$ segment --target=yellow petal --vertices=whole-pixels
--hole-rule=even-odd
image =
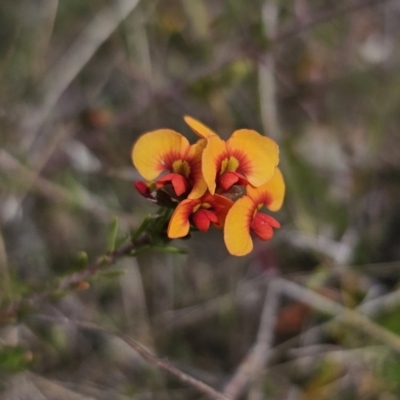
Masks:
[[[174,161],[181,159],[185,159],[190,148],[188,140],[179,133],[169,129],[162,129],[150,132],[141,136],[134,145],[132,151],[132,157],[133,163],[140,174],[147,180],[153,180],[162,172],[166,170],[170,170]]]
[[[225,244],[230,254],[238,256],[243,256],[249,253],[253,248],[253,244],[250,232],[250,227],[256,207],[252,199],[247,196],[244,196],[235,202],[229,211],[225,220],[224,237]]]
[[[204,179],[211,194],[215,194],[216,184],[216,179],[222,160],[227,157],[227,147],[225,142],[217,136],[211,136],[207,141],[207,145],[203,152],[202,159],[202,170]]]
[[[212,136],[216,136],[217,134],[199,121],[189,116],[184,116],[184,120],[195,133],[199,136],[206,139]]]
[[[167,232],[169,238],[178,238],[186,236],[189,232],[190,228],[190,223],[189,218],[193,211],[194,207],[200,204],[200,200],[186,199],[179,203],[172,216],[170,220]]]
[[[276,168],[273,176],[268,182],[257,188],[247,186],[246,191],[247,195],[257,204],[263,204],[272,211],[278,211],[281,207],[284,199],[285,191],[285,185],[281,171],[277,168]]]
[[[204,195],[207,189],[207,185],[203,177],[202,170],[202,154],[205,147],[206,147],[207,141],[202,139],[195,144],[190,147],[189,153],[188,157],[191,169],[190,177],[193,181],[193,186],[191,191],[188,196],[189,199],[195,199],[199,198]]]
[[[230,155],[233,156],[239,160],[239,167],[236,172],[245,175],[250,184],[256,187],[260,186],[271,179],[279,160],[279,150],[277,144],[271,139],[260,134],[253,130],[246,129],[242,129],[234,132],[227,142],[227,147]]]

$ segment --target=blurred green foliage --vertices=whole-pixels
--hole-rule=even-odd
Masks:
[[[32,360],[32,356],[31,352],[26,349],[19,346],[14,347],[4,347],[0,348],[0,373],[14,373],[22,371],[30,366]]]

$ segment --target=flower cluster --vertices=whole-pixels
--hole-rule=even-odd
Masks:
[[[270,138],[260,135],[255,130],[243,129],[235,131],[229,139],[224,141],[214,132],[195,119],[185,116],[185,121],[200,138],[195,144],[190,144],[186,138],[179,133],[169,129],[160,129],[142,135],[133,146],[132,157],[134,165],[147,182],[137,181],[135,185],[138,191],[147,198],[161,205],[173,207],[174,211],[170,219],[167,233],[169,238],[178,238],[187,236],[192,226],[205,233],[211,226],[224,229],[224,240],[229,252],[234,255],[241,256],[250,252],[253,247],[251,232],[263,240],[268,240],[273,236],[273,228],[280,228],[279,222],[269,215],[259,211],[264,205],[271,211],[279,210],[283,202],[285,187],[282,175],[278,167],[279,151],[277,144]]]

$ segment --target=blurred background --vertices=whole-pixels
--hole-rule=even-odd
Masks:
[[[252,128],[275,139],[281,147],[281,166],[288,189],[283,209],[275,216],[283,225],[270,242],[255,242],[255,250],[244,258],[235,258],[227,253],[219,230],[173,243],[187,250],[186,255],[151,252],[138,257],[119,260],[108,275],[96,274],[87,290],[70,293],[57,302],[41,301],[32,317],[0,322],[0,387],[2,399],[203,399],[210,398],[149,364],[120,339],[57,321],[61,317],[89,321],[131,336],[163,359],[235,399],[400,399],[400,303],[400,2],[393,0],[167,0],[68,0],[17,0],[0,2],[0,304],[4,307],[75,270],[82,250],[93,260],[106,251],[112,217],[118,216],[120,233],[128,233],[157,208],[136,193],[131,183],[139,178],[130,161],[131,146],[140,134],[158,128],[172,128],[196,140],[182,118],[186,114],[201,120],[225,139],[237,128]],[[237,379],[239,366],[247,359],[252,373],[242,385]],[[342,307],[356,310],[347,323],[340,320]],[[357,322],[363,312],[365,325]]]

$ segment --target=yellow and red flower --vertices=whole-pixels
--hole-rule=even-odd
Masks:
[[[215,132],[192,117],[184,116],[185,121],[201,139],[192,145],[179,133],[169,129],[162,129],[147,133],[140,137],[134,146],[132,152],[133,163],[141,175],[150,182],[136,182],[135,186],[141,194],[160,205],[175,208],[169,222],[167,234],[170,239],[187,236],[193,226],[204,233],[212,226],[224,229],[224,239],[228,250],[232,255],[243,256],[253,249],[252,232],[264,241],[273,237],[273,229],[280,227],[279,221],[259,210],[265,205],[270,211],[278,211],[283,202],[285,187],[281,172],[277,167],[279,160],[279,148],[273,140],[263,136],[252,130],[244,129],[235,131],[229,139],[224,141]]]
[[[234,132],[232,136],[226,141],[222,140],[215,132],[197,120],[189,116],[185,116],[184,120],[192,129],[197,135],[207,140],[207,144],[202,156],[202,167],[203,175],[209,190],[213,194],[218,188],[221,193],[227,192],[234,184],[245,186],[249,183],[256,187],[260,186],[270,179],[279,161],[279,150],[277,145],[272,139],[262,136],[253,130],[243,129]]]
[[[149,132],[141,136],[135,144],[132,151],[132,159],[135,166],[139,172],[145,179],[150,181],[158,178],[155,183],[156,187],[160,188],[169,183],[171,183],[177,196],[181,196],[188,193],[188,198],[200,198],[206,191],[207,187],[203,178],[201,168],[201,159],[203,150],[206,144],[206,140],[200,140],[195,144],[191,146],[186,138],[177,132],[169,129],[161,129],[155,131]]]
[[[203,232],[207,231],[211,225],[219,228],[223,228],[226,216],[233,203],[231,200],[219,195],[211,195],[210,193],[206,193],[201,199],[185,199],[177,206],[170,220],[167,233],[169,238],[178,238],[186,236],[189,232],[191,223],[199,230]]]
[[[234,132],[226,142],[217,136],[210,136],[207,140],[207,144],[203,152],[202,159],[202,173],[210,193],[214,193],[218,189],[222,192],[227,192],[234,184],[243,185],[250,184],[255,187],[260,186],[270,180],[279,161],[279,152],[278,147],[272,139],[262,136],[254,130],[242,129]]]
[[[285,191],[285,185],[280,170],[276,168],[272,178],[262,186],[255,188],[249,185],[246,189],[246,195],[236,201],[230,210],[226,218],[224,230],[224,240],[228,250],[232,255],[241,256],[248,254],[253,249],[253,243],[251,235],[251,231],[255,233],[261,240],[269,240],[273,235],[273,228],[280,228],[279,222],[272,217],[259,211],[264,206],[273,211],[278,211],[281,207],[283,202]]]

